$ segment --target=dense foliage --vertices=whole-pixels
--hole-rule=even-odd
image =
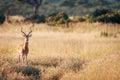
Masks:
[[[0,15],[0,24],[4,23],[5,21],[5,16],[4,15]]]
[[[93,12],[92,16],[93,14],[93,17],[95,17],[107,14],[108,13],[112,13],[111,9],[97,9]]]
[[[112,10],[108,9],[98,9],[92,14],[92,18],[91,18],[94,23],[94,21],[97,22],[95,21],[102,22],[106,22],[109,23],[107,22],[112,23],[120,23],[120,19],[119,21],[120,17],[120,11],[117,11],[113,12]]]
[[[120,11],[119,13],[120,5],[120,0],[43,0],[42,5],[40,5],[35,11],[35,5],[29,5],[31,4],[31,1],[33,1],[32,3],[36,4],[38,4],[33,2],[37,0],[0,0],[0,15],[2,15],[0,18],[0,23],[3,23],[5,20],[5,16],[4,16],[1,14],[14,15],[21,15],[25,17],[27,21],[30,20],[34,22],[40,23],[41,22],[45,22],[46,20],[47,24],[50,20],[50,23],[57,24],[61,24],[65,23],[69,21],[68,17],[71,16],[77,16],[71,21],[80,21],[97,22],[95,21],[103,22],[107,22],[120,23],[119,19],[120,17]],[[28,3],[27,5],[26,2],[23,1],[27,1]],[[36,15],[33,14],[37,13],[36,14]],[[62,13],[63,12],[65,13]],[[54,13],[56,14],[53,14]]]
[[[27,20],[24,21],[30,21],[36,23],[44,23],[45,22],[45,18],[47,18],[43,15],[38,16],[40,15],[34,15],[32,16],[31,16],[25,19]]]
[[[113,12],[115,13],[110,13],[96,17],[96,21],[103,22],[118,23],[120,23],[120,12]]]
[[[54,12],[63,11],[64,11],[69,15],[83,15],[90,14],[94,12],[94,10],[102,8],[109,8],[115,10],[119,10],[120,8],[120,0],[43,0],[43,2],[38,11],[38,15],[44,15],[42,14],[48,15]],[[22,3],[16,0],[0,0],[0,13],[6,12],[10,12],[8,13],[12,15],[17,14],[28,15],[34,14],[34,9],[33,9],[34,7],[33,6],[28,4]]]
[[[46,18],[46,22],[49,24],[55,24],[53,25],[59,24],[63,24],[67,22],[68,20],[68,15],[66,13],[62,12],[57,12],[59,13],[54,13],[50,15]]]
[[[76,21],[83,22],[83,21],[88,22],[98,22],[111,23],[120,23],[120,11],[118,10],[119,11],[114,11],[110,9],[98,9],[94,11],[91,15],[79,16],[73,18],[72,21]]]

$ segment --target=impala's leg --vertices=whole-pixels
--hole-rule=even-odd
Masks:
[[[25,55],[23,53],[22,58],[23,64],[25,60]]]
[[[18,60],[20,63],[20,59],[21,55],[19,53]]]
[[[25,61],[27,65],[27,55],[25,55]]]

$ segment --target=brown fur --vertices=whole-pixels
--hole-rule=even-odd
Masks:
[[[25,38],[24,44],[20,45],[18,49],[19,55],[19,61],[20,63],[20,59],[22,56],[22,61],[27,63],[27,58],[29,50],[28,43],[29,45],[29,37],[33,36],[32,35],[31,32],[32,34],[32,30],[26,35],[22,30],[21,28],[21,32],[23,33],[23,37]]]

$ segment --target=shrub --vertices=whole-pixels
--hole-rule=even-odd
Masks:
[[[120,17],[120,11],[115,12],[111,12],[106,10],[107,11],[103,11],[103,13],[101,10],[101,14],[99,11],[98,15],[96,11],[95,14],[96,12],[96,16],[94,13],[91,19],[92,21],[93,22],[97,22],[95,21],[101,22],[114,23],[120,23],[120,19],[119,21]]]
[[[116,23],[120,23],[120,19],[119,21],[120,17],[120,12],[115,12],[113,13],[104,15],[97,17],[97,21],[104,22],[109,22]]]
[[[24,22],[25,18],[25,17],[17,15],[13,16],[7,16],[7,22],[12,23],[17,23]]]
[[[105,32],[101,32],[101,36],[108,37],[108,33],[104,31]]]
[[[31,66],[25,66],[27,67],[23,67],[22,72],[23,74],[28,76],[33,75],[39,75],[39,70],[38,69]]]
[[[75,22],[80,22],[78,21],[82,22],[85,21],[84,17],[82,16],[73,16],[69,17],[70,21]]]
[[[0,24],[3,24],[5,21],[5,15],[0,15]]]
[[[15,72],[24,74],[25,75],[29,76],[33,75],[33,76],[41,74],[40,73],[40,71],[36,68],[35,68],[32,66],[21,66],[17,65],[13,67],[13,70],[15,70]]]
[[[61,6],[65,6],[74,7],[75,5],[75,1],[71,0],[65,0],[61,2],[60,5]]]
[[[108,9],[97,9],[92,13],[93,17],[95,17],[107,14],[108,13],[112,13],[112,10]]]
[[[47,18],[43,15],[38,16],[40,15],[35,15],[37,16],[32,16],[28,18],[26,18],[26,21],[31,21],[37,23],[44,23],[45,22],[45,18]]]
[[[75,72],[77,72],[85,65],[85,61],[78,58],[71,58],[66,60],[62,63],[61,68],[62,68],[66,70],[67,72],[67,70],[71,70]]]
[[[56,25],[57,24],[63,24],[69,21],[68,16],[66,13],[62,12],[57,12],[59,13],[54,13],[49,15],[46,19],[47,24],[48,23],[51,23]]]
[[[117,37],[117,33],[109,33],[104,31],[100,33],[101,36],[106,37],[112,37],[116,38]]]

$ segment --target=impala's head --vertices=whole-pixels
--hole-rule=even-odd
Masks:
[[[30,26],[30,30],[28,34],[26,34],[26,33],[22,31],[22,27],[21,30],[21,34],[22,32],[24,39],[25,37],[25,43],[28,43],[29,39],[30,36],[31,38],[32,34],[31,35],[32,32],[31,28]]]

